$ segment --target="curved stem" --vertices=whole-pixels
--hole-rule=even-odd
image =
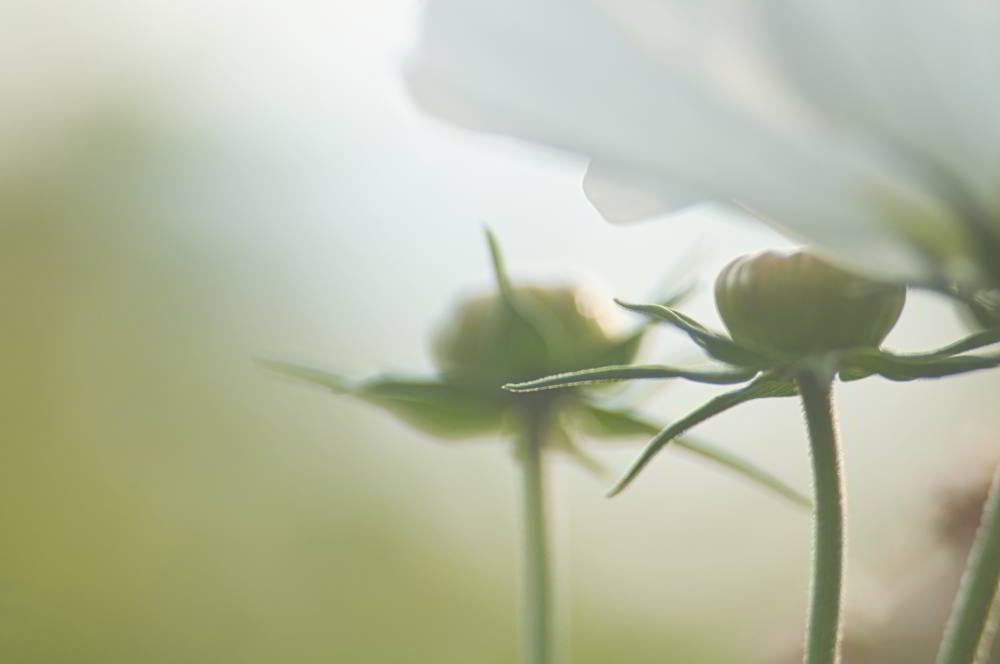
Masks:
[[[809,432],[814,480],[815,504],[813,567],[810,608],[804,660],[805,664],[834,664],[840,661],[840,619],[843,589],[845,534],[845,507],[841,457],[833,412],[832,377],[821,371],[804,370],[796,377],[802,399]]]
[[[524,595],[524,664],[549,664],[552,660],[551,626],[552,622],[551,593],[551,577],[549,565],[546,494],[544,478],[543,419],[535,414],[525,418],[520,457],[523,485],[523,515],[524,531],[523,535]]]
[[[997,624],[990,625],[991,608],[998,600],[998,579],[1000,575],[1000,465],[995,471],[989,498],[985,505],[982,519],[975,542],[970,552],[966,569],[961,582],[959,592],[936,659],[937,664],[974,664],[988,659],[991,642],[996,630]],[[993,624],[997,619],[998,610],[993,610]]]

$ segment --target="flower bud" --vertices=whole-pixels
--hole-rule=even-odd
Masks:
[[[513,289],[516,310],[509,307],[498,293],[466,299],[437,336],[434,345],[436,364],[450,381],[500,394],[502,385],[550,374],[587,368],[598,365],[629,362],[637,346],[610,336],[592,304],[580,290],[567,287],[550,287],[520,286]]]
[[[738,343],[787,358],[797,358],[852,348],[877,347],[897,322],[905,301],[905,287],[877,282],[841,269],[806,251],[787,253],[769,251],[738,258],[725,267],[716,280],[715,291],[717,308],[733,339]]]

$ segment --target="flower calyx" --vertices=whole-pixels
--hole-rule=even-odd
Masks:
[[[1000,354],[975,355],[972,351],[1000,343],[1000,328],[989,328],[931,352],[900,354],[882,349],[880,344],[900,316],[906,294],[902,287],[873,282],[835,267],[807,253],[782,254],[767,252],[734,260],[723,271],[716,284],[717,306],[731,336],[716,332],[669,306],[618,302],[621,306],[681,330],[713,360],[709,366],[692,368],[666,365],[616,365],[558,374],[506,386],[510,391],[523,392],[570,387],[588,383],[648,379],[682,379],[700,383],[741,386],[718,396],[657,433],[627,473],[611,491],[612,496],[624,489],[664,446],[702,422],[749,400],[799,395],[795,377],[804,370],[821,374],[829,380],[853,381],[875,375],[894,381],[937,378],[1000,366]]]
[[[592,394],[579,390],[564,394],[514,394],[502,389],[502,384],[546,373],[570,371],[598,364],[623,364],[632,361],[650,325],[642,324],[623,335],[611,335],[587,292],[568,286],[543,287],[511,284],[498,245],[492,234],[487,235],[497,286],[495,291],[462,300],[434,338],[432,348],[437,373],[426,377],[387,375],[352,382],[324,369],[283,361],[262,361],[268,369],[377,405],[419,430],[442,439],[464,439],[518,431],[529,425],[544,428],[543,443],[566,453],[593,470],[597,466],[575,443],[570,431],[579,427],[596,436],[619,437],[622,429],[605,425],[610,420],[619,422],[630,417],[628,410],[606,410]]]

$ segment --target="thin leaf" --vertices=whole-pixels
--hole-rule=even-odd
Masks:
[[[767,471],[736,455],[710,444],[683,437],[674,440],[674,445],[719,465],[772,492],[803,508],[812,509],[812,501],[804,494]],[[589,403],[584,408],[586,413],[595,421],[604,435],[629,436],[629,437],[655,435],[663,428],[631,411],[606,409]]]
[[[578,445],[565,426],[561,423],[549,430],[546,435],[545,442],[546,446],[567,456],[585,470],[601,480],[608,479],[610,475],[608,468]]]
[[[994,328],[980,331],[958,341],[931,352],[918,354],[906,354],[900,356],[912,359],[929,359],[946,357],[1000,343],[1000,328]]]
[[[758,372],[754,370],[745,370],[739,369],[715,371],[703,371],[659,365],[617,365],[558,374],[526,382],[503,385],[504,389],[511,392],[520,393],[600,383],[642,379],[661,379],[682,378],[697,382],[713,384],[733,384],[747,381],[753,378]]]
[[[655,298],[659,301],[657,303],[667,307],[674,308],[678,306],[688,299],[698,288],[699,284],[693,279],[689,279],[680,286],[669,290],[661,297]],[[642,338],[658,321],[658,319],[647,317],[635,329],[630,337]],[[666,283],[672,283],[671,280]]]
[[[350,394],[354,388],[347,379],[328,371],[300,364],[277,360],[259,359],[256,363],[262,367],[290,377],[327,388],[338,394]]]
[[[839,368],[838,373],[839,378],[844,382],[851,382],[867,378],[877,373],[874,371],[853,365],[844,365]]]
[[[730,339],[707,328],[695,320],[669,307],[661,305],[648,305],[628,303],[615,299],[618,305],[635,312],[664,321],[683,331],[712,357],[723,362],[736,365],[757,368],[765,368],[773,364],[769,359],[758,353],[742,346]]]
[[[356,393],[357,397],[386,409],[412,425],[435,435],[454,438],[482,435],[496,431],[502,426],[506,406],[504,402],[487,398],[470,390],[458,388],[442,382],[399,379],[387,377],[366,382]]]
[[[516,291],[509,277],[504,259],[496,235],[487,227],[485,233],[490,254],[494,275],[501,300],[505,306],[506,319],[502,323],[503,330],[496,341],[498,353],[509,358],[520,358],[511,363],[515,365],[536,363],[550,354],[550,344],[537,321],[528,316],[518,299]]]
[[[504,301],[513,308],[516,308],[514,296],[514,292],[499,245],[497,238],[490,228],[486,228],[485,233],[490,253],[494,274],[498,289]]]
[[[631,467],[622,478],[609,492],[609,497],[614,496],[623,491],[662,448],[688,430],[710,418],[742,403],[756,399],[785,396],[791,396],[797,393],[794,383],[788,379],[771,374],[764,374],[745,387],[718,396],[665,428],[655,435]]]
[[[586,433],[598,438],[615,437],[623,438],[648,437],[656,434],[664,428],[640,416],[633,411],[615,407],[600,406],[592,403],[584,403],[580,409],[579,426]]]
[[[261,362],[268,368],[286,375],[348,395],[385,409],[418,429],[437,436],[452,438],[470,437],[494,432],[501,428],[507,404],[503,400],[489,399],[482,394],[437,380],[380,377],[365,381],[352,386],[335,374],[303,365],[276,361]]]
[[[994,368],[1000,365],[1000,356],[985,356],[963,355],[947,357],[916,357],[892,354],[888,351],[855,351],[844,358],[844,371],[859,373],[866,371],[894,381],[907,381],[925,378],[938,378],[980,370]]]
[[[689,438],[680,438],[674,443],[679,447],[703,457],[739,474],[762,487],[767,489],[799,506],[809,510],[813,510],[813,503],[810,498],[774,475],[727,451],[705,443],[693,441]]]

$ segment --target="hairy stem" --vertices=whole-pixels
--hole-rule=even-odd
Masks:
[[[524,664],[551,664],[553,653],[551,629],[552,621],[552,607],[551,576],[549,566],[547,516],[543,444],[544,424],[541,417],[529,415],[525,420],[520,456],[523,483],[524,609]]]
[[[997,627],[998,611],[994,605],[998,600],[998,579],[1000,575],[1000,466],[995,470],[990,494],[985,506],[980,526],[963,575],[957,598],[947,625],[942,643],[937,656],[936,664],[977,664],[988,660],[990,648]]]
[[[832,392],[832,378],[820,371],[804,370],[797,377],[809,432],[814,481],[815,507],[812,585],[804,664],[835,664],[840,661],[840,620],[843,589],[845,534],[845,492],[842,471],[841,456],[834,418]]]

